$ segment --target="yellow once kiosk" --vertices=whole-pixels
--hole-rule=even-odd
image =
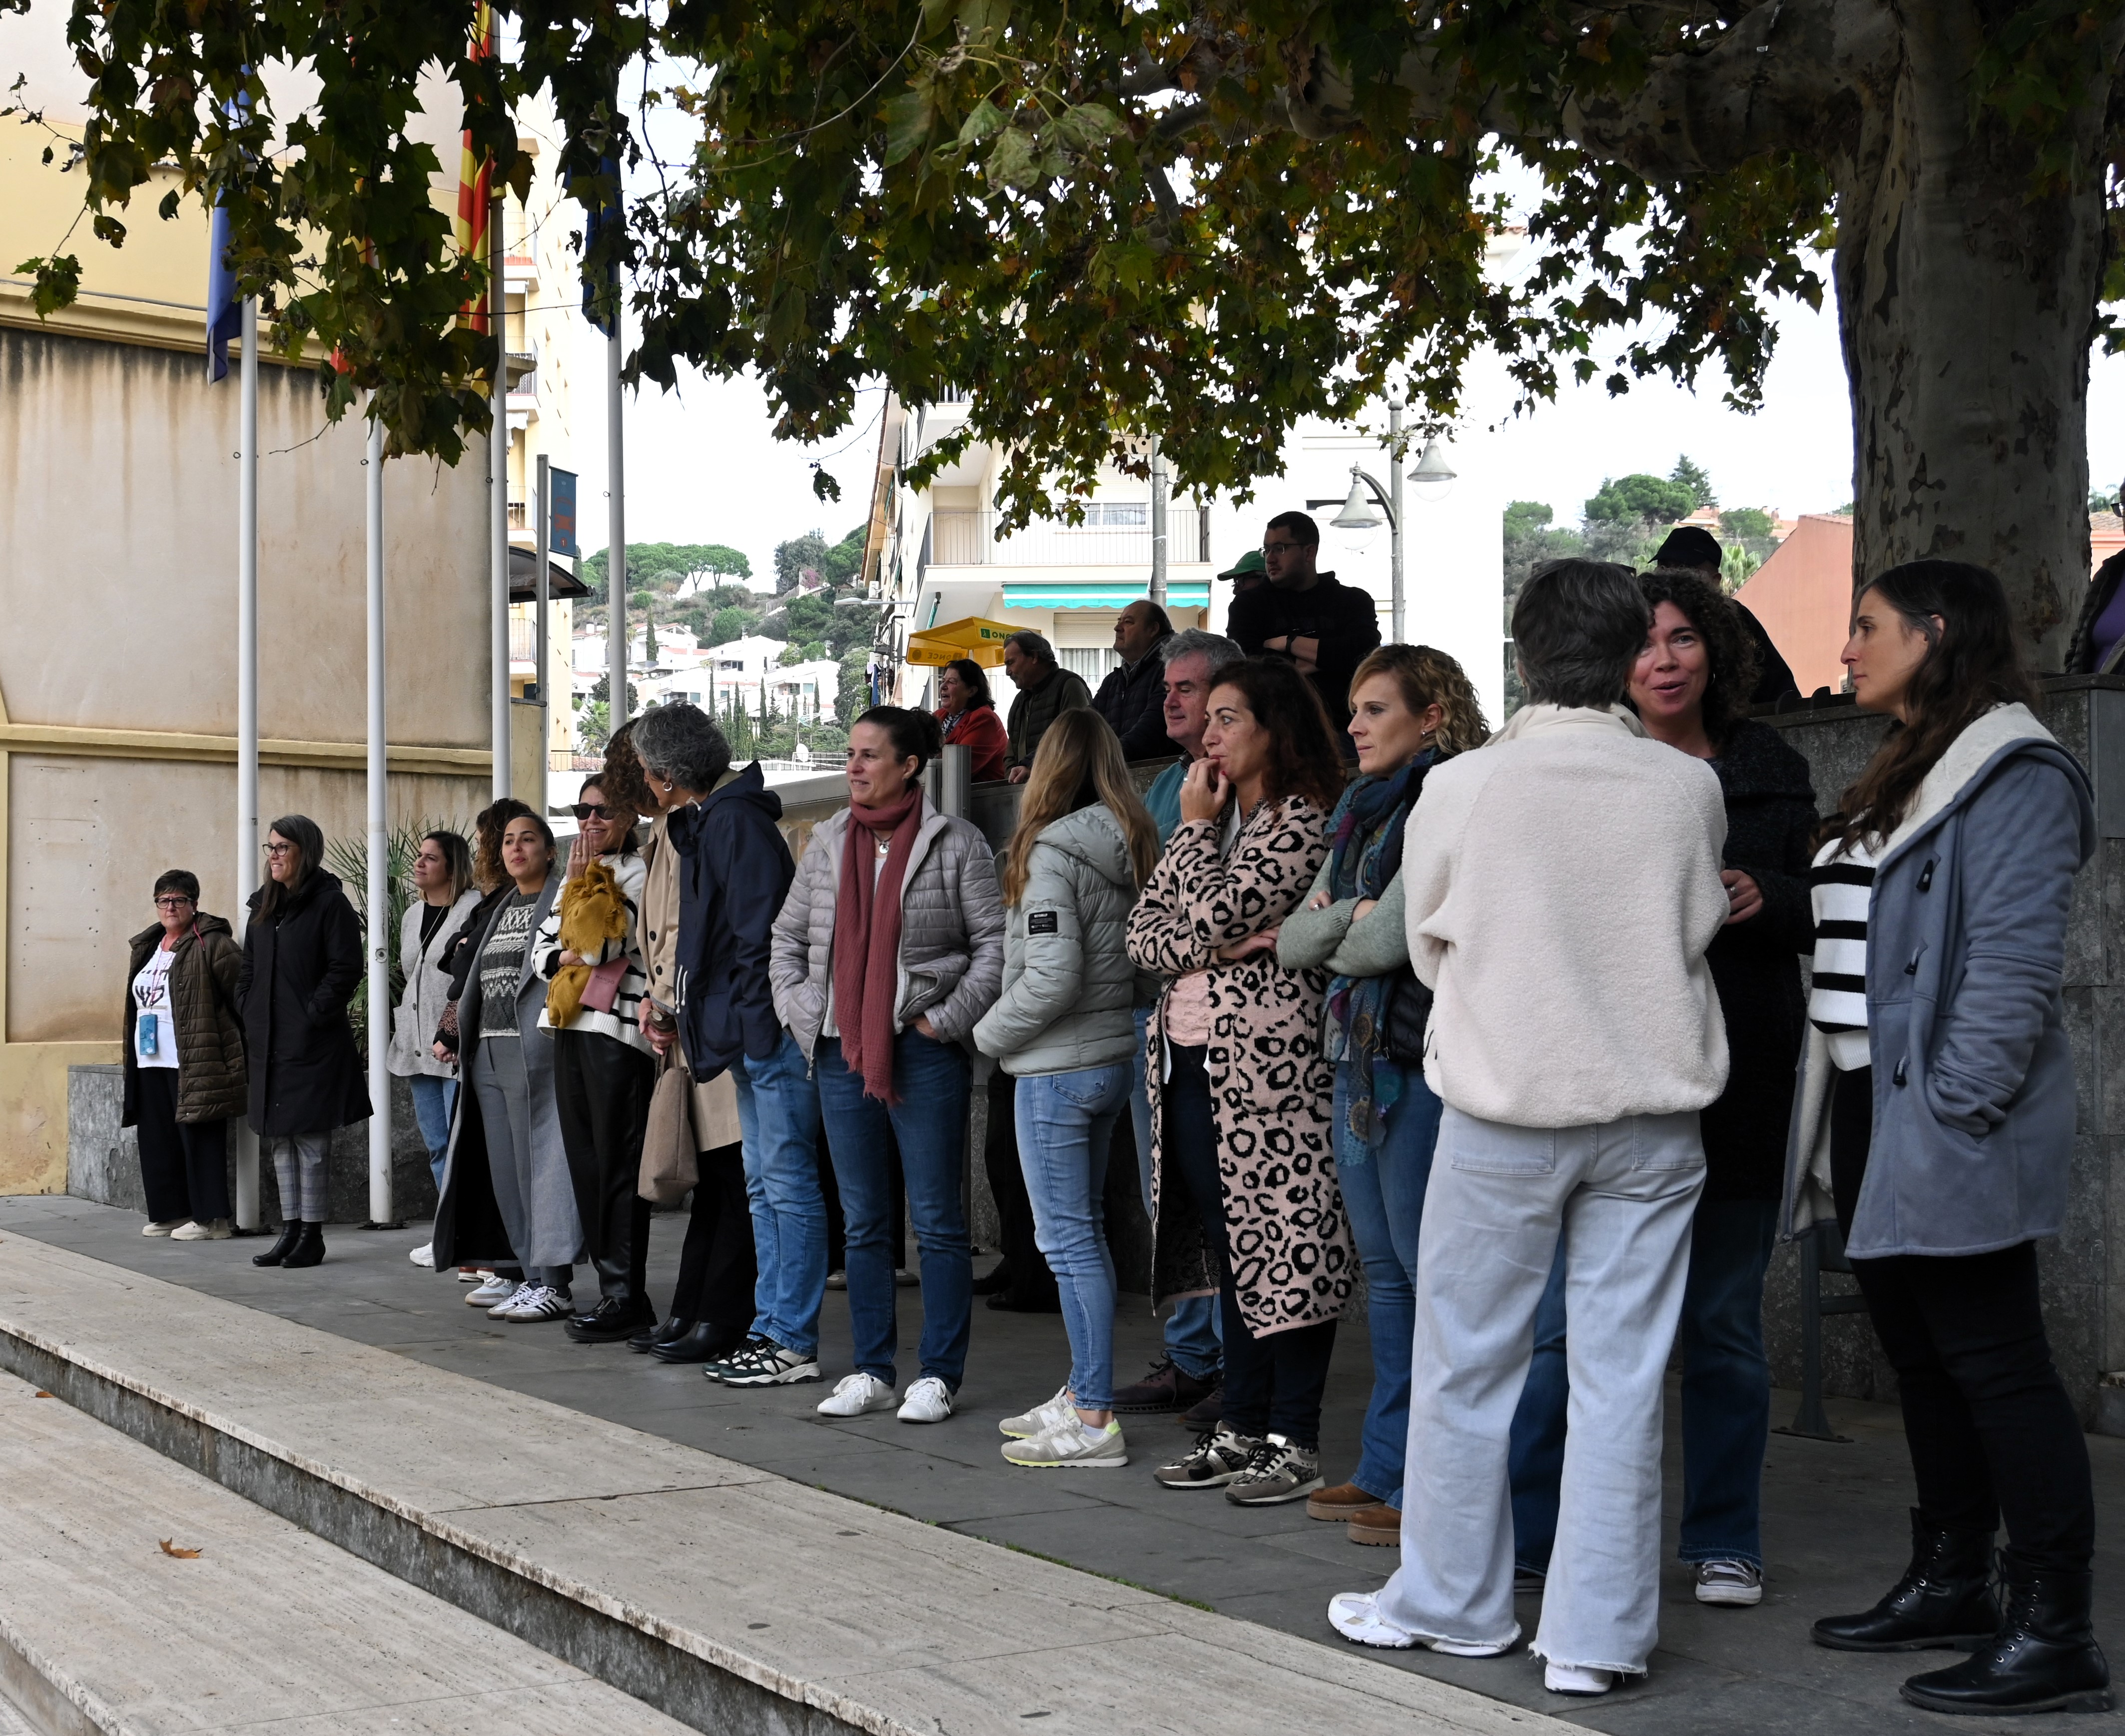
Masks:
[[[1026,628],[978,617],[969,617],[911,634],[905,651],[906,663],[939,668],[964,658],[986,668],[997,668],[1002,663],[1004,640]]]

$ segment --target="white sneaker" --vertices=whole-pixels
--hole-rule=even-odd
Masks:
[[[1471,1658],[1485,1658],[1504,1654],[1518,1644],[1520,1630],[1516,1624],[1510,1636],[1499,1643],[1421,1637],[1400,1627],[1379,1611],[1376,1593],[1345,1593],[1331,1598],[1328,1611],[1329,1620],[1338,1633],[1352,1642],[1380,1649],[1406,1649],[1421,1646],[1441,1654]]]
[[[140,1233],[144,1237],[169,1237],[188,1220],[182,1219],[150,1221],[144,1226]]]
[[[169,1234],[172,1240],[188,1242],[229,1239],[232,1231],[227,1219],[189,1221]]]
[[[506,1303],[522,1285],[522,1281],[500,1276],[491,1271],[483,1276],[477,1286],[462,1299],[468,1305],[492,1310],[499,1304]]]
[[[1550,1692],[1584,1697],[1599,1696],[1610,1691],[1615,1682],[1615,1673],[1608,1670],[1548,1662],[1544,1672],[1544,1686]]]
[[[496,1304],[488,1308],[489,1318],[502,1319],[521,1301],[528,1300],[541,1287],[525,1280],[511,1282],[507,1290]]]
[[[1013,1440],[1031,1440],[1062,1427],[1065,1422],[1077,1422],[1067,1385],[1053,1397],[1023,1414],[1006,1418],[998,1424],[1001,1434]]]
[[[1073,1410],[1066,1422],[1054,1429],[1034,1438],[1012,1441],[1001,1450],[1006,1462],[1025,1468],[1117,1469],[1128,1464],[1128,1451],[1119,1421],[1099,1428],[1083,1422]]]
[[[1705,1605],[1746,1607],[1760,1605],[1763,1596],[1762,1569],[1743,1560],[1729,1559],[1705,1561],[1695,1566],[1695,1600]]]
[[[574,1312],[572,1297],[547,1285],[531,1285],[517,1295],[504,1309],[493,1311],[492,1317],[518,1323],[531,1323],[557,1319]]]
[[[435,1266],[432,1243],[423,1245],[411,1251],[408,1257],[412,1263],[432,1271]]]
[[[868,1374],[859,1372],[843,1378],[836,1386],[834,1392],[816,1407],[817,1413],[835,1418],[851,1418],[893,1407],[896,1401],[896,1394],[892,1388]]]
[[[902,1422],[931,1423],[944,1421],[954,1413],[954,1394],[945,1383],[937,1377],[921,1377],[910,1387],[898,1413]]]
[[[491,1270],[462,1267],[458,1269],[456,1276],[459,1282],[468,1285],[479,1285],[492,1280],[494,1275]]]

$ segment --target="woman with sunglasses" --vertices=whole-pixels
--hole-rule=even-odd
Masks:
[[[227,919],[199,911],[199,880],[186,870],[170,870],[154,883],[157,922],[132,937],[125,1023],[124,1125],[137,1127],[148,1221],[142,1234],[179,1240],[224,1239],[230,1235],[226,1150],[226,1123],[245,1108],[247,1079],[243,1036],[233,1000],[243,961]]]
[[[583,783],[573,813],[580,828],[571,845],[561,889],[537,934],[534,970],[552,986],[539,1024],[553,1031],[555,1102],[587,1255],[598,1279],[600,1300],[568,1322],[568,1335],[582,1342],[615,1342],[657,1323],[645,1280],[649,1204],[637,1191],[642,1152],[656,1072],[654,1054],[639,1025],[647,977],[643,967],[638,922],[646,873],[634,837],[635,811],[621,801],[609,801],[601,777]]]

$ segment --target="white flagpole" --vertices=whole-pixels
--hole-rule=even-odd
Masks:
[[[609,724],[615,732],[629,718],[623,420],[621,370],[624,349],[620,295],[615,277],[610,313],[610,327],[607,351],[607,395],[609,459],[608,639]]]
[[[383,475],[384,444],[381,421],[372,413],[366,455],[367,789],[368,1068],[371,1114],[369,1125],[370,1220],[377,1226],[393,1225],[392,1122],[389,1046],[392,1005],[389,991],[389,898],[387,829],[387,761],[385,710],[385,639]]]
[[[492,795],[497,800],[511,795],[509,609],[510,598],[507,487],[508,430],[502,200],[492,200],[489,212],[490,317],[495,356],[489,455],[491,512]]]
[[[535,556],[535,630],[534,658],[539,717],[539,800],[536,805],[543,814],[547,806],[546,790],[550,779],[551,722],[553,716],[551,654],[549,644],[550,469],[549,455],[541,453],[536,461]]]
[[[257,300],[248,297],[243,301],[240,370],[238,610],[237,661],[237,724],[236,908],[231,918],[239,938],[247,928],[250,900],[259,887],[262,840],[259,816],[259,732],[257,694],[257,575],[258,341]],[[237,1121],[234,1170],[237,1226],[250,1230],[261,1228],[257,1141],[247,1119]]]

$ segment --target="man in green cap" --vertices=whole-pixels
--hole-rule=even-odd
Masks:
[[[1265,559],[1260,549],[1248,549],[1232,567],[1218,573],[1217,578],[1232,583],[1234,598],[1238,597],[1268,583]]]

